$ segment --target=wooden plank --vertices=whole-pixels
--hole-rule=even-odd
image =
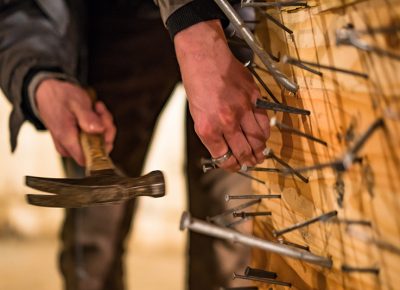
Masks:
[[[299,95],[295,96],[281,90],[267,73],[260,73],[267,84],[285,103],[312,111],[311,117],[302,117],[279,113],[273,115],[280,121],[329,142],[329,146],[325,147],[308,139],[273,129],[267,145],[293,167],[298,167],[331,161],[342,156],[360,135],[378,118],[383,117],[386,127],[376,131],[361,150],[362,163],[353,165],[347,172],[338,173],[330,168],[305,174],[311,180],[307,184],[292,176],[288,177],[270,173],[256,173],[257,177],[266,181],[266,186],[254,182],[254,191],[258,193],[282,193],[282,200],[264,200],[260,206],[259,211],[272,211],[272,217],[257,218],[254,227],[254,234],[268,240],[275,240],[271,230],[280,229],[335,209],[341,219],[358,219],[372,222],[372,227],[356,225],[347,226],[335,223],[319,223],[285,234],[284,238],[291,242],[309,246],[312,253],[332,258],[334,265],[332,269],[326,269],[254,249],[253,266],[278,273],[279,280],[293,283],[292,289],[398,289],[400,282],[400,255],[349,234],[351,230],[400,247],[400,61],[359,50],[350,46],[336,46],[335,31],[351,22],[360,31],[376,28],[400,25],[400,1],[360,1],[319,0],[310,2],[311,8],[271,12],[294,32],[293,38],[270,22],[263,21],[257,29],[257,37],[264,48],[275,55],[279,52],[303,60],[344,68],[370,74],[369,80],[323,69],[323,78],[304,70],[287,64],[278,64],[281,70],[300,85]],[[400,53],[400,32],[388,33],[361,34],[362,39],[391,52]],[[380,271],[379,275],[360,273],[345,273],[341,271],[342,264],[357,267],[377,267]],[[260,289],[284,289],[284,287],[259,284]],[[266,160],[263,166],[280,166],[271,160]]]

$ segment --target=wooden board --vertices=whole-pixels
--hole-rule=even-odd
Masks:
[[[279,63],[278,67],[300,85],[299,94],[295,96],[281,90],[267,73],[260,73],[267,84],[284,103],[312,111],[311,116],[305,117],[279,113],[275,114],[279,121],[329,142],[327,147],[298,136],[273,128],[267,145],[278,155],[293,167],[301,167],[331,161],[341,156],[368,127],[378,118],[384,118],[385,128],[375,132],[359,153],[362,162],[354,165],[345,172],[339,173],[331,169],[307,172],[310,182],[305,183],[295,177],[266,173],[254,174],[267,182],[266,186],[254,182],[255,193],[282,193],[282,200],[264,200],[258,210],[272,210],[272,217],[257,218],[254,227],[254,234],[268,240],[276,240],[272,235],[272,230],[280,229],[336,209],[340,218],[370,221],[373,227],[357,225],[348,226],[335,223],[317,223],[282,236],[288,241],[309,246],[312,253],[326,257],[332,257],[333,269],[327,269],[262,251],[254,250],[253,266],[278,273],[278,279],[292,283],[292,289],[394,289],[400,289],[400,255],[393,250],[362,240],[364,236],[400,248],[400,61],[372,53],[364,52],[351,46],[337,46],[335,31],[349,23],[353,23],[357,31],[400,25],[400,1],[379,0],[359,1],[321,0],[309,2],[311,8],[305,9],[267,10],[295,32],[293,37],[265,19],[257,28],[257,36],[264,48],[274,54],[285,54],[305,60],[367,73],[370,77],[365,79],[325,70],[322,77],[291,65]],[[389,33],[360,34],[364,41],[395,53],[400,53],[400,31]],[[379,274],[361,273],[344,273],[341,269],[342,265],[365,268],[379,268]],[[285,289],[285,287],[259,284],[260,289]],[[265,160],[264,167],[280,167],[273,160]]]

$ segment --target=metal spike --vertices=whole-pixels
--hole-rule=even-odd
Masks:
[[[237,273],[233,273],[233,279],[239,279],[255,281],[261,282],[269,284],[279,285],[282,286],[291,287],[291,283],[280,281],[279,281],[272,279],[257,277],[248,276],[236,274]]]
[[[248,276],[264,278],[271,279],[275,279],[279,276],[274,272],[267,271],[260,269],[252,268],[248,266],[247,266],[245,270],[245,275]]]
[[[309,7],[306,1],[296,1],[276,2],[260,2],[252,0],[244,0],[240,3],[242,7],[256,7],[273,8],[292,7],[302,7],[307,8]]]
[[[303,222],[298,223],[284,229],[280,230],[273,230],[273,235],[276,237],[287,233],[304,227],[317,222],[324,221],[333,217],[337,216],[337,211],[333,211],[326,213],[316,217],[310,219]]]
[[[266,101],[266,100],[261,99],[257,99],[256,102],[256,107],[262,109],[284,112],[293,114],[306,115],[310,115],[311,113],[310,111],[285,105],[286,104],[278,104]]]
[[[272,199],[281,198],[281,195],[279,194],[255,194],[237,195],[232,195],[226,194],[225,197],[225,201],[229,202],[228,201],[236,199],[254,199],[258,200],[259,199]]]
[[[261,201],[261,199],[259,197],[258,199],[252,200],[248,202],[241,204],[233,208],[228,209],[222,213],[212,217],[207,217],[207,221],[213,222],[219,224],[223,224],[225,223],[221,222],[225,216],[233,214],[233,213],[247,208],[260,203]]]
[[[355,267],[347,265],[342,265],[341,268],[342,271],[348,273],[354,272],[361,273],[369,273],[373,274],[378,275],[380,271],[379,268],[369,267],[370,268]]]
[[[246,212],[243,211],[239,212],[235,212],[232,214],[234,218],[238,217],[242,217],[240,218],[244,219],[248,217],[269,216],[273,215],[272,214],[271,212]]]

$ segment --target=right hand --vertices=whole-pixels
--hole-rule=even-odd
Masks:
[[[41,120],[49,131],[51,135],[57,150],[63,157],[71,157],[81,166],[85,166],[85,160],[80,143],[79,131],[83,131],[90,134],[104,134],[105,143],[107,151],[111,152],[116,133],[116,129],[114,125],[112,116],[103,103],[98,101],[94,107],[87,92],[77,85],[67,82],[55,79],[46,79],[40,83],[36,91],[35,99]]]

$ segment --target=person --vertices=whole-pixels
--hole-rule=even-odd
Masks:
[[[262,152],[269,134],[268,119],[264,111],[253,108],[260,93],[251,76],[229,49],[223,29],[228,21],[212,0],[158,0],[158,9],[151,0],[119,1],[97,0],[28,0],[0,1],[0,86],[14,107],[10,116],[11,146],[15,151],[19,129],[25,120],[31,121],[38,129],[48,129],[57,150],[65,158],[65,167],[69,176],[80,176],[85,162],[79,142],[79,131],[104,134],[107,147],[115,164],[128,176],[140,175],[156,119],[181,76],[187,93],[190,115],[187,119],[187,171],[189,198],[189,210],[193,216],[202,219],[222,212],[225,207],[221,195],[228,189],[239,194],[251,189],[248,180],[218,169],[203,175],[199,163],[200,157],[210,154],[215,158],[223,156],[231,149],[232,155],[219,166],[234,171],[245,165],[252,166],[264,160]],[[136,204],[135,200],[111,206],[67,210],[62,233],[62,245],[60,265],[65,281],[65,288],[77,290],[124,289],[123,266],[124,241],[129,231]],[[192,290],[216,289],[229,284],[231,273],[248,263],[249,250],[190,232],[188,275],[188,287]],[[94,88],[99,101],[93,106],[83,86]]]

